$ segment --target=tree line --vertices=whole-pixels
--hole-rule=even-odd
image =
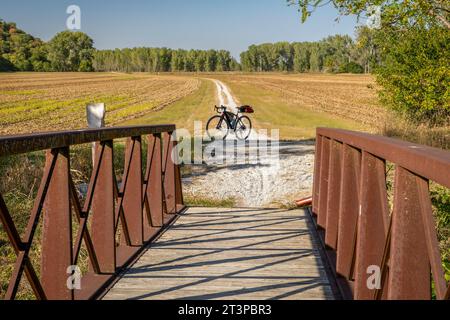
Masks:
[[[26,33],[18,28],[15,23],[8,23],[0,20],[0,71],[85,71],[148,72],[205,72],[248,71],[329,72],[351,72],[356,73],[371,72],[372,66],[378,62],[377,52],[369,40],[371,32],[363,28],[358,29],[356,42],[349,36],[336,35],[317,42],[308,42],[294,43],[282,42],[271,44],[253,45],[241,54],[241,63],[237,62],[228,50],[190,50],[163,48],[132,48],[109,50],[96,50],[92,39],[87,35],[81,32],[64,31],[59,33],[47,43]]]
[[[225,50],[184,50],[180,49],[176,50],[165,48],[145,48],[141,48],[106,50],[99,50],[94,53],[93,60],[93,66],[96,71],[144,72],[211,72],[236,71],[240,69],[239,63],[232,57],[230,52]]]
[[[229,51],[223,50],[175,50],[167,48],[141,48],[106,50],[96,50],[92,39],[87,35],[81,32],[64,31],[59,33],[47,43],[17,28],[16,23],[7,23],[0,19],[0,71],[37,71],[41,72],[56,71],[71,72],[107,71],[130,72],[176,72],[180,71],[193,72],[211,72],[234,71],[241,69],[239,63],[234,59]]]
[[[250,72],[266,72],[270,71],[287,72],[320,72],[343,73],[370,73],[375,65],[379,63],[380,59],[377,48],[371,39],[371,31],[366,27],[361,27],[357,29],[357,36],[355,41],[349,35],[338,35],[330,36],[320,41],[314,42],[300,42],[290,43],[286,42],[270,43],[250,46],[247,51],[241,53],[241,60],[242,70]]]

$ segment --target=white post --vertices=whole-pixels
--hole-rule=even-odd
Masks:
[[[105,122],[106,108],[104,103],[91,103],[86,106],[87,120],[89,129],[90,128],[101,128],[105,126]],[[93,165],[95,165],[95,143],[92,143],[92,157]]]

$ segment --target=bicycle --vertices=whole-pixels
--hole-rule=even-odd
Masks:
[[[227,107],[223,105],[219,107],[215,106],[215,111],[221,115],[216,115],[210,118],[207,123],[206,128],[207,133],[210,138],[219,139],[225,140],[231,130],[233,131],[236,137],[240,140],[246,140],[249,136],[251,132],[252,128],[252,123],[249,117],[244,115],[240,116],[241,113],[254,113],[253,108],[247,105],[237,108],[236,114],[229,111],[227,111]]]

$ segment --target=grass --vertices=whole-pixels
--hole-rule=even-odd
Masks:
[[[314,111],[296,103],[283,100],[279,93],[265,90],[266,89],[247,83],[231,83],[230,86],[232,91],[243,104],[249,104],[255,107],[255,113],[250,116],[254,120],[256,129],[280,129],[280,138],[285,140],[294,139],[307,139],[315,137],[316,128],[321,126],[338,128],[359,130],[364,127],[355,121],[340,118],[334,115],[321,112]]]
[[[236,206],[236,202],[234,198],[220,199],[221,200],[210,198],[204,198],[188,196],[184,196],[184,201],[187,206],[196,207],[205,207],[226,208],[232,208]]]
[[[176,102],[166,107],[161,110],[150,113],[142,117],[123,122],[122,125],[142,125],[160,123],[170,123],[176,124],[177,128],[189,129],[192,134],[194,127],[194,121],[202,121],[204,127],[207,121],[214,111],[213,107],[216,103],[216,93],[214,84],[210,81],[201,78],[201,83],[199,89]]]
[[[384,135],[416,143],[430,146],[447,150],[450,150],[450,126],[434,127],[424,124],[416,124],[397,114],[389,113],[384,127],[381,133]]]
[[[294,75],[272,74],[262,74],[250,75],[242,74],[240,75],[222,75],[212,76],[227,84],[241,104],[250,104],[255,107],[255,114],[251,115],[255,119],[256,127],[280,129],[280,135],[282,139],[302,139],[314,137],[316,127],[321,126],[376,132],[384,121],[384,109],[379,105],[373,79],[369,76],[359,75],[333,75],[311,74]]]
[[[19,234],[23,234],[27,224],[36,194],[39,182],[42,175],[42,167],[45,161],[43,152],[39,152],[26,155],[14,156],[6,158],[0,158],[0,176],[4,178],[0,182],[0,192],[3,196]],[[0,225],[0,300],[6,292],[9,280],[13,270],[14,263],[16,259],[16,254],[11,246],[2,225]],[[40,257],[40,247],[39,242],[41,231],[38,227],[35,238],[39,241],[34,242],[31,252],[31,259],[34,266],[39,265]],[[18,294],[18,299],[32,299],[33,296],[31,288],[26,282],[22,284]]]

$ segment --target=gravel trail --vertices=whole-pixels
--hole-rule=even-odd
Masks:
[[[247,207],[275,207],[292,205],[294,200],[302,197],[311,195],[314,157],[314,141],[278,141],[277,136],[273,141],[271,136],[257,132],[253,132],[245,143],[236,141],[233,135],[229,136],[224,146],[218,148],[214,158],[206,165],[192,165],[192,174],[182,180],[185,194],[189,196],[219,200],[233,198],[238,206]],[[233,110],[238,106],[226,84],[214,79],[217,89],[217,98],[220,104],[228,106]],[[204,146],[214,149],[211,144]]]

